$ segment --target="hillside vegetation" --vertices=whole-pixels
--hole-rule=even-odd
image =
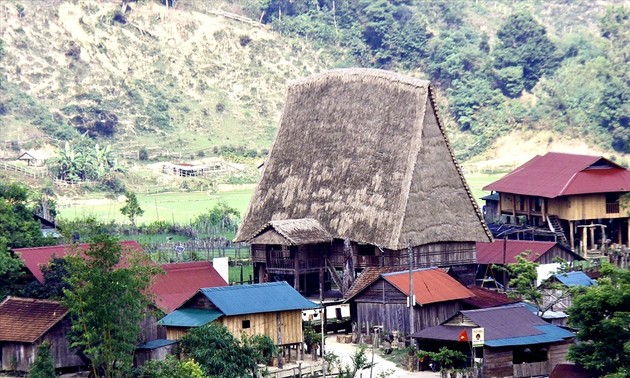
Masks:
[[[457,154],[462,161],[497,160],[523,155],[523,160],[548,149],[603,153],[615,159],[630,151],[630,9],[620,1],[520,1],[319,0],[213,1],[173,0],[104,1],[76,0],[20,1],[0,1],[0,59],[2,70],[0,82],[0,156],[11,157],[24,150],[44,150],[57,157],[50,162],[58,178],[109,180],[105,186],[119,193],[124,185],[158,181],[146,164],[155,161],[191,161],[216,156],[251,167],[238,182],[256,181],[255,167],[269,151],[281,112],[288,82],[294,79],[335,67],[363,66],[388,69],[431,80],[438,93],[441,111]]]

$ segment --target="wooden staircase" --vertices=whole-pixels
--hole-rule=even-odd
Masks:
[[[558,241],[565,246],[569,246],[569,243],[567,239],[559,218],[554,215],[547,215],[547,222],[550,230],[557,235]]]

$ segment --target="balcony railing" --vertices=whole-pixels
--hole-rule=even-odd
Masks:
[[[606,203],[606,213],[609,214],[618,214],[620,211],[620,204],[616,202],[614,203]]]

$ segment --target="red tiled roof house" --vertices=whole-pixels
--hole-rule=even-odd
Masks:
[[[193,296],[201,288],[226,286],[227,282],[223,279],[208,260],[199,262],[187,262],[161,265],[165,273],[157,276],[151,288],[151,294],[153,298],[154,307],[166,314],[171,312]],[[62,258],[75,248],[82,249],[87,249],[89,244],[80,244],[76,245],[64,245],[14,249],[17,256],[22,260],[30,275],[43,284],[44,279],[41,267],[49,263],[53,257]],[[165,331],[157,325],[156,317],[149,313],[142,325],[143,332],[141,338],[141,342],[147,342],[165,337]],[[124,250],[142,250],[141,246],[135,241],[120,241]]]
[[[502,178],[484,187],[483,189],[499,193],[499,212],[513,224],[519,217],[532,226],[547,227],[558,234],[560,242],[568,244],[571,249],[582,251],[582,256],[590,249],[596,249],[608,242],[612,245],[628,245],[630,227],[628,214],[620,207],[620,198],[630,191],[630,171],[603,157],[550,152],[542,156],[535,157]]]
[[[54,362],[55,368],[60,369],[80,366],[84,364],[75,353],[70,350],[66,336],[70,326],[67,317],[68,310],[60,302],[48,300],[8,297],[0,305],[0,370],[28,372],[33,363],[39,346],[46,339],[50,344],[50,352]]]

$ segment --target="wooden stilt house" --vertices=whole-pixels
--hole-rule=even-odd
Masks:
[[[344,69],[325,72],[291,84],[276,138],[262,176],[234,240],[250,242],[255,269],[254,273],[257,283],[283,279],[306,295],[319,293],[321,299],[334,282],[344,293],[350,286],[355,272],[371,266],[419,267],[465,265],[475,263],[475,241],[491,241],[491,235],[458,166],[437,113],[433,90],[428,82],[385,71],[369,69]]]
[[[530,226],[549,229],[557,235],[558,242],[564,244],[584,257],[592,250],[615,250],[628,256],[630,225],[628,213],[623,208],[622,199],[624,195],[630,192],[630,171],[612,161],[600,156],[595,156],[550,152],[544,155],[535,157],[502,178],[483,188],[498,193],[499,214],[508,223],[525,223]]]

